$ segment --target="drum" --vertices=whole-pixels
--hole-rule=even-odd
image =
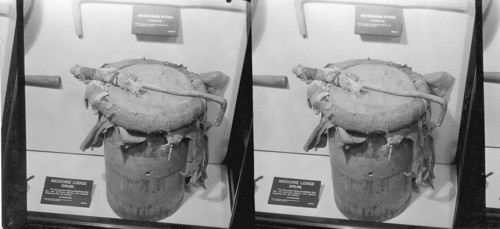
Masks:
[[[122,218],[140,220],[157,221],[172,215],[181,205],[183,199],[185,180],[197,185],[203,185],[206,175],[206,167],[208,163],[208,139],[206,132],[211,125],[206,119],[206,99],[214,98],[214,95],[208,93],[205,84],[199,75],[188,71],[185,67],[166,62],[142,59],[106,64],[101,69],[95,69],[77,66],[73,67],[71,71],[76,77],[86,83],[85,102],[93,108],[99,116],[98,121],[82,144],[81,149],[104,146],[106,178],[106,191],[108,203],[114,212]],[[187,165],[188,154],[193,157],[193,162]],[[223,98],[218,97],[217,100],[226,102]]]
[[[306,151],[318,147],[324,147],[328,141],[330,156],[335,202],[342,214],[350,219],[370,221],[385,221],[396,216],[405,210],[410,203],[412,188],[412,180],[421,185],[432,186],[434,159],[434,153],[431,130],[440,125],[446,109],[446,100],[430,94],[429,87],[422,75],[413,72],[409,67],[379,60],[363,59],[327,65],[324,69],[315,69],[298,66],[293,72],[308,84],[307,94],[309,106],[322,116],[321,121],[304,147]],[[437,122],[430,122],[430,100],[442,104],[442,112]]]
[[[183,197],[185,180],[181,174],[185,169],[188,146],[188,141],[184,140],[175,146],[171,153],[161,147],[168,143],[163,136],[151,134],[147,136],[144,142],[137,144],[131,144],[130,148],[124,148],[120,145],[121,137],[117,129],[111,128],[105,135],[104,144],[105,160],[106,182],[106,193],[108,202],[115,213],[122,218],[131,219],[154,221],[160,220],[171,215],[180,207]]]

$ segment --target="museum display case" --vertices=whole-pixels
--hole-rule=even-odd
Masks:
[[[499,227],[500,221],[496,133],[498,69],[498,2],[463,0],[293,0],[288,1],[240,0],[120,0],[23,1],[0,0],[0,71],[2,79],[2,226],[6,228],[312,228],[442,228]]]
[[[464,164],[464,154],[472,154],[478,150],[466,146],[470,121],[471,100],[475,99],[476,43],[474,39],[476,10],[475,1],[316,1],[299,0],[286,2],[254,1],[252,28],[252,48],[253,80],[255,197],[256,225],[266,227],[324,227],[347,226],[376,227],[427,227],[448,228],[468,224],[456,219],[468,213],[477,217],[473,209],[462,211],[467,205],[461,204],[467,196],[464,192],[468,185],[461,185],[465,176],[475,177]]]
[[[249,121],[242,121],[244,113],[235,114],[241,103],[237,99],[242,81],[249,29],[247,25],[248,2],[214,0],[192,1],[144,1],[122,0],[96,1],[77,0],[73,1],[33,1],[30,12],[24,20],[24,55],[26,127],[27,216],[29,225],[124,227],[144,226],[158,228],[169,226],[227,228],[233,225],[238,205],[239,186],[244,172],[240,169],[246,161],[246,144],[250,126]],[[241,130],[239,134],[231,134],[234,128]]]

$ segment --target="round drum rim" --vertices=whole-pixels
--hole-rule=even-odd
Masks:
[[[388,133],[396,131],[410,125],[418,120],[426,110],[427,102],[420,98],[414,98],[411,102],[404,104],[393,110],[375,115],[369,115],[350,112],[332,103],[326,102],[321,102],[322,106],[317,107],[320,112],[324,115],[335,125],[345,129],[367,134],[383,132]],[[329,64],[324,68],[330,68],[335,67],[344,70],[354,66],[367,64],[382,65],[386,65],[399,70],[410,78],[413,82],[417,91],[425,93],[429,93],[429,89],[423,78],[420,74],[413,72],[408,66],[386,61],[371,59],[356,59],[338,63]]]
[[[101,112],[111,123],[129,130],[136,131],[148,134],[157,133],[172,132],[181,129],[190,125],[205,113],[206,104],[203,98],[193,97],[191,104],[179,109],[174,113],[164,114],[155,114],[153,115],[140,112],[133,112],[126,109],[99,96],[108,92],[103,83],[88,83],[85,93],[85,96],[91,106],[92,106]],[[139,65],[155,65],[155,64],[174,69],[182,74],[188,79],[187,72],[182,66],[177,66],[172,64],[158,63],[153,60],[150,62],[136,64]],[[108,85],[108,87],[115,87],[114,85]]]

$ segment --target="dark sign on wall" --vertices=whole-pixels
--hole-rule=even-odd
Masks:
[[[368,35],[388,36],[397,37],[401,36],[402,26],[402,21],[403,13],[401,8],[388,7],[372,6],[356,6],[355,30],[355,34]]]
[[[154,35],[174,37],[178,36],[180,13],[180,9],[175,7],[155,6],[134,6],[133,11],[132,30],[132,34],[150,35]]]
[[[319,201],[319,193],[320,189],[321,181],[306,180],[287,178],[278,177],[274,177],[274,178],[268,204],[284,205],[302,207],[316,208]]]

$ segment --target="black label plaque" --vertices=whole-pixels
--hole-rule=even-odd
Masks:
[[[302,207],[316,208],[319,201],[319,193],[320,189],[321,181],[306,180],[287,178],[278,177],[274,177],[273,183],[269,199],[268,204],[283,205]]]
[[[42,196],[41,203],[46,204],[60,205],[82,207],[90,207],[92,190],[93,185],[93,181],[89,180],[83,180],[63,178],[53,177],[46,177],[45,183]]]
[[[356,11],[355,26],[355,34],[368,35],[373,35],[395,37],[400,37],[402,30],[402,22],[403,12],[401,8],[390,7],[370,6],[356,6],[355,11]]]
[[[151,6],[134,6],[133,11],[132,34],[155,35],[174,37],[178,36],[180,13],[180,9],[173,7]]]

